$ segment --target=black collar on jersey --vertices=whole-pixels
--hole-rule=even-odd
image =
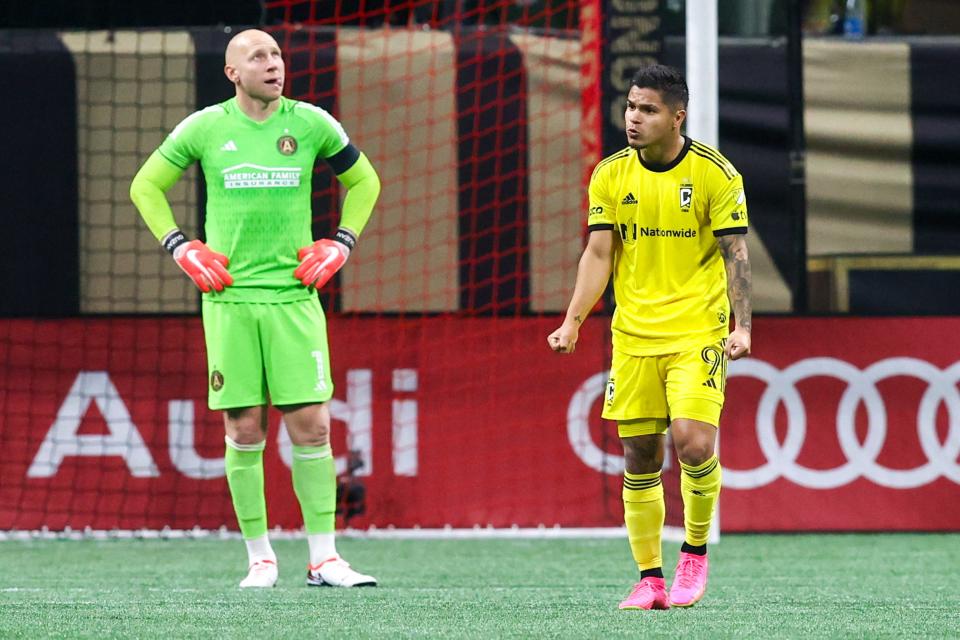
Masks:
[[[639,161],[643,167],[653,172],[662,173],[670,170],[677,166],[685,157],[692,143],[692,139],[690,137],[683,135],[684,140],[684,144],[681,151],[674,160],[667,164],[663,165],[646,163],[643,159],[639,148],[637,151],[637,156]]]

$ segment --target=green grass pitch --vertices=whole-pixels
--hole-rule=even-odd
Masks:
[[[625,540],[398,540],[340,539],[338,548],[357,568],[380,577],[380,588],[348,590],[304,586],[306,541],[277,541],[281,580],[273,590],[241,591],[235,587],[244,573],[245,551],[238,540],[45,540],[0,542],[0,638],[446,638],[960,638],[960,534],[887,534],[883,535],[727,535],[711,549],[711,576],[706,597],[693,609],[652,612],[618,612],[617,605],[636,578]],[[664,545],[668,580],[678,551],[677,544]]]

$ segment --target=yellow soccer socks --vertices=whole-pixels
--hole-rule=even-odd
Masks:
[[[681,490],[684,506],[685,540],[688,545],[695,547],[706,546],[713,515],[721,487],[722,471],[718,459],[715,455],[699,466],[690,466],[681,462]]]
[[[660,471],[648,474],[636,474],[624,472],[623,489],[624,517],[632,553],[643,578],[646,571],[662,569],[661,538],[665,514],[665,503]]]

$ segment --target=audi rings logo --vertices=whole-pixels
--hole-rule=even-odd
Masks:
[[[759,446],[767,461],[751,470],[724,469],[724,484],[731,488],[750,489],[763,486],[782,476],[801,486],[816,489],[830,489],[845,485],[861,476],[887,488],[905,489],[923,486],[942,476],[960,484],[960,468],[956,463],[960,448],[960,396],[955,385],[960,377],[960,362],[944,370],[918,359],[903,357],[882,360],[862,370],[844,361],[832,358],[808,358],[781,370],[759,360],[742,360],[730,365],[728,377],[753,377],[767,384],[757,406],[756,429]],[[920,444],[927,459],[926,463],[912,469],[894,469],[878,464],[877,458],[885,443],[888,427],[886,405],[875,383],[888,378],[901,376],[921,379],[928,385],[920,401],[916,424]],[[798,381],[815,376],[839,379],[847,384],[839,402],[835,423],[841,449],[848,460],[834,469],[813,469],[798,464],[797,460],[807,432],[806,407],[795,385]],[[950,423],[946,441],[942,444],[937,436],[936,415],[941,402],[947,406]],[[779,403],[784,405],[787,418],[786,433],[783,444],[779,442],[775,432],[774,416]],[[862,403],[867,413],[867,434],[862,444],[855,430],[855,412]]]
[[[760,360],[747,359],[729,363],[728,378],[744,377],[757,379],[767,384],[757,404],[756,431],[759,447],[765,458],[763,463],[753,469],[735,469],[724,463],[724,485],[729,488],[752,489],[762,487],[781,477],[810,489],[830,489],[843,486],[859,478],[865,478],[881,486],[893,489],[917,488],[944,476],[960,485],[960,395],[956,386],[960,378],[960,361],[944,370],[923,360],[899,356],[879,361],[862,370],[842,360],[831,358],[812,358],[799,361],[781,370]],[[812,376],[837,379],[847,384],[838,406],[835,422],[839,443],[847,462],[831,469],[812,469],[797,462],[807,434],[807,408],[795,384]],[[890,377],[912,377],[928,384],[919,404],[915,426],[926,462],[911,469],[890,468],[876,462],[888,435],[887,408],[876,384]],[[575,452],[588,466],[610,474],[622,474],[623,458],[601,450],[590,438],[588,419],[591,404],[603,395],[604,372],[587,379],[574,395],[568,408],[568,436]],[[936,417],[940,404],[945,405],[949,418],[949,428],[943,443],[937,435]],[[867,431],[862,443],[856,433],[855,415],[860,404],[866,409]],[[786,433],[782,443],[777,436],[774,415],[781,403],[786,411]]]

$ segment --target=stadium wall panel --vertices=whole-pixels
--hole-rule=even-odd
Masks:
[[[61,40],[74,57],[78,146],[79,209],[74,212],[79,222],[80,311],[84,313],[170,312],[197,312],[199,301],[192,283],[182,278],[176,265],[161,251],[129,201],[129,185],[136,171],[172,128],[195,108],[194,48],[189,33],[180,31],[63,32]],[[190,235],[196,235],[198,226],[195,182],[198,169],[194,167],[166,194],[182,228]]]
[[[580,73],[581,44],[579,40],[543,37],[519,33],[511,35],[511,39],[521,52],[527,75],[527,129],[529,201],[530,257],[531,270],[530,289],[531,311],[554,311],[566,308],[583,246],[584,219],[576,205],[585,198],[582,178],[587,167],[581,138],[575,134],[582,129],[582,81]]]
[[[520,51],[505,32],[476,31],[460,33],[457,39],[457,114],[459,198],[459,295],[461,311],[501,315],[528,312],[530,289],[527,142],[527,78]],[[570,210],[575,212],[577,203],[570,202]]]
[[[922,42],[911,45],[911,107],[914,142],[912,149],[912,163],[914,175],[913,198],[914,250],[919,253],[941,253],[956,254],[960,245],[960,165],[957,161],[957,151],[960,147],[960,125],[956,122],[960,114],[960,83],[955,79],[959,55],[956,45],[944,42],[926,43]]]
[[[910,45],[905,42],[856,43],[809,39],[804,44],[805,125],[807,144],[807,247],[810,256],[844,253],[910,253],[913,249],[913,173],[911,161],[913,134],[911,115],[911,80]]]
[[[10,89],[0,103],[0,117],[9,125],[4,133],[0,158],[0,197],[4,209],[0,219],[0,231],[14,249],[0,253],[0,315],[74,315],[79,311],[78,236],[77,95],[73,58],[56,35],[48,32],[0,32],[0,62],[7,71]]]
[[[377,167],[383,185],[380,200],[348,269],[342,274],[344,311],[382,309],[421,312],[451,311],[458,308],[458,210],[455,41],[449,32],[395,30],[374,34],[361,29],[347,28],[339,30],[337,50],[339,116],[347,132]]]

